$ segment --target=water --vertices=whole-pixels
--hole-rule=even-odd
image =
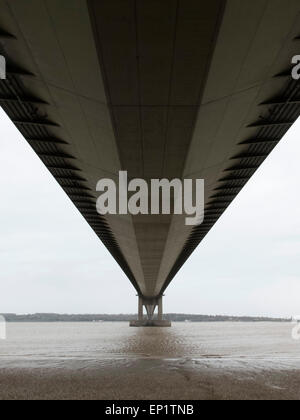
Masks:
[[[61,366],[68,367],[99,364],[113,360],[123,360],[130,361],[140,359],[185,360],[206,362],[210,364],[222,364],[234,367],[239,365],[243,368],[247,363],[249,367],[268,364],[273,369],[285,367],[300,368],[300,342],[293,340],[291,335],[292,325],[288,323],[229,323],[173,323],[172,328],[129,328],[127,323],[8,323],[7,328],[7,341],[0,341],[0,368],[7,367],[37,366],[54,367]]]
[[[227,323],[173,323],[172,328],[129,328],[127,323],[12,323],[7,325],[7,341],[0,340],[0,399],[195,399],[300,399],[300,342],[292,339],[292,323]]]

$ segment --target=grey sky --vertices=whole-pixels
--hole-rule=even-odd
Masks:
[[[136,312],[137,301],[133,287],[116,263],[59,186],[0,108],[0,186],[1,190],[0,223],[0,312],[120,313]],[[165,311],[214,314],[287,316],[300,315],[300,199],[299,195],[300,185],[300,121],[298,121],[212,230],[168,288],[165,300]]]

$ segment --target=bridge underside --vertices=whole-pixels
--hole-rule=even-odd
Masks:
[[[0,0],[0,53],[7,57],[8,78],[0,83],[0,104],[120,265],[140,295],[147,299],[158,299],[187,259],[298,117],[300,109],[299,83],[291,79],[290,65],[292,56],[299,54],[300,0],[211,0],[207,1],[191,0],[63,0]],[[130,178],[203,178],[205,182],[205,221],[198,227],[186,227],[182,216],[99,216],[96,211],[96,183],[102,178],[118,179],[119,170],[127,170]]]

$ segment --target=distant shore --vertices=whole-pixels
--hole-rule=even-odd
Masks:
[[[25,314],[17,314],[10,313],[6,314],[0,314],[0,315],[4,316],[7,322],[128,322],[136,318],[137,314],[65,314],[47,313]],[[260,317],[238,316],[208,315],[180,314],[173,313],[169,314],[164,314],[164,319],[174,322],[290,322],[291,318],[280,318]]]

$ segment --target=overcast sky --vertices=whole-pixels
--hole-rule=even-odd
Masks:
[[[19,313],[48,312],[71,313],[132,313],[137,311],[137,300],[135,291],[119,267],[59,186],[0,108],[0,187],[1,191],[0,218],[0,313],[14,312]],[[167,289],[165,300],[165,311],[206,314],[289,316],[300,315],[300,121],[298,121],[259,170],[195,252]]]

